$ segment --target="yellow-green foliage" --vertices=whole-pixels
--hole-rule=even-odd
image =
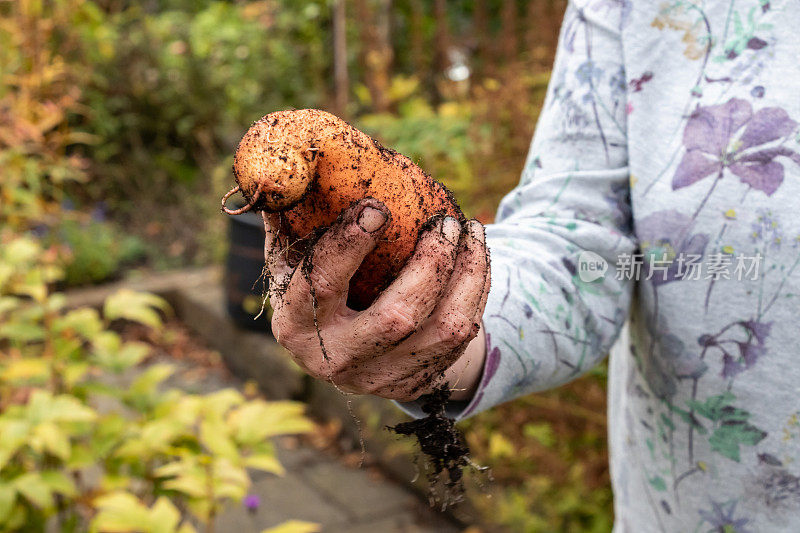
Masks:
[[[484,474],[471,476],[476,483],[468,494],[469,499],[481,512],[488,524],[510,531],[529,533],[567,532],[598,533],[610,531],[613,524],[612,495],[609,479],[606,438],[606,368],[600,367],[588,375],[559,389],[527,396],[480,414],[462,423],[475,463],[491,468],[493,483],[486,483]]]
[[[154,364],[135,374],[126,386],[119,386],[121,376],[130,374],[149,353],[148,345],[123,340],[109,325],[116,320],[134,321],[152,328],[161,328],[161,313],[169,309],[158,296],[123,290],[107,298],[102,312],[91,308],[65,309],[63,295],[50,293],[46,285],[59,277],[59,270],[34,239],[5,231],[0,239],[0,467],[0,531],[14,531],[23,525],[36,531],[54,516],[65,529],[104,531],[190,531],[189,515],[202,522],[211,521],[225,503],[242,499],[251,485],[247,468],[282,474],[270,437],[309,431],[312,423],[304,417],[302,403],[249,400],[232,388],[205,395],[188,394],[162,386],[175,369],[169,364]]]

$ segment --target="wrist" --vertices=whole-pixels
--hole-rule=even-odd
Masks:
[[[444,381],[448,383],[452,391],[450,399],[456,401],[468,401],[474,397],[483,374],[483,369],[486,356],[486,338],[482,324],[478,333],[468,345],[463,355],[445,371]]]

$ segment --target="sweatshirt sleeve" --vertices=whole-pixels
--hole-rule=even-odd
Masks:
[[[452,402],[448,415],[461,419],[522,395],[557,386],[582,375],[604,358],[627,316],[633,282],[617,279],[615,272],[616,259],[635,250],[631,224],[626,126],[626,82],[620,32],[625,3],[604,1],[575,2],[569,2],[562,25],[557,54],[547,95],[519,184],[500,203],[495,223],[487,226],[486,236],[491,255],[492,284],[482,323],[487,336],[487,355],[479,388],[470,402]],[[418,417],[421,413],[413,403],[401,407]]]
[[[604,358],[627,317],[633,283],[614,274],[618,258],[634,252],[635,243],[632,237],[626,128],[626,80],[620,34],[625,2],[570,2],[563,21],[557,54],[545,102],[519,184],[501,201],[495,223],[487,227],[487,242],[492,258],[492,286],[482,322],[487,336],[487,356],[481,383],[472,401],[456,417],[465,417],[525,394],[557,386],[582,375]]]

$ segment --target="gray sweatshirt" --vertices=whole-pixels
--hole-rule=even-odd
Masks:
[[[471,403],[451,405],[451,414],[463,418],[527,393],[554,387],[580,376],[605,357],[616,339],[625,339],[611,352],[609,413],[612,478],[615,496],[616,532],[800,532],[800,351],[797,341],[800,276],[800,0],[574,0],[567,8],[548,95],[519,185],[502,200],[495,223],[486,228],[492,259],[492,286],[484,318],[488,353],[479,389]],[[630,316],[630,335],[619,333]]]

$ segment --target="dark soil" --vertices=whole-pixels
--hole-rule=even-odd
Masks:
[[[463,479],[463,470],[469,463],[469,449],[460,431],[455,428],[455,421],[445,415],[445,408],[450,395],[449,384],[445,384],[420,398],[421,408],[427,416],[417,420],[401,423],[388,429],[400,435],[416,437],[422,451],[430,466],[429,478],[432,494],[436,491],[443,482],[446,498],[445,505],[461,500],[464,490]]]

